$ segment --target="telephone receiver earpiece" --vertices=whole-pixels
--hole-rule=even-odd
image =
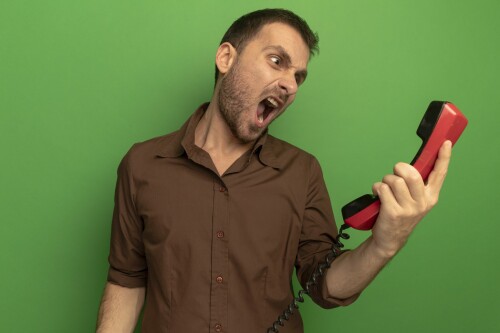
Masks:
[[[411,163],[420,173],[424,181],[426,181],[435,164],[440,147],[446,140],[450,140],[454,145],[464,130],[468,123],[467,119],[456,106],[448,102],[436,101],[432,101],[429,105],[420,123],[416,133],[423,141],[421,146]],[[345,205],[342,209],[342,213],[345,224],[353,228],[360,230],[371,230],[378,216],[381,203],[377,196],[366,194],[356,199]]]

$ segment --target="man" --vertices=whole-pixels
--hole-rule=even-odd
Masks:
[[[201,106],[179,131],[135,145],[124,158],[119,168],[112,230],[108,280],[99,313],[98,332],[132,332],[145,300],[142,332],[265,332],[292,299],[290,283],[292,271],[296,267],[299,280],[303,286],[328,252],[337,234],[330,203],[319,165],[313,156],[267,134],[267,126],[293,102],[298,89],[306,78],[309,58],[317,49],[317,38],[302,19],[287,10],[260,10],[246,15],[235,21],[223,38],[216,54],[216,84],[211,102]],[[382,202],[380,214],[370,237],[356,249],[342,253],[310,293],[314,301],[325,308],[348,305],[353,302],[384,266],[402,247],[417,224],[436,202],[446,173],[451,153],[451,144],[447,141],[441,149],[437,163],[426,185],[413,166],[398,162],[393,173],[372,187]],[[297,311],[279,332],[302,332],[304,327]]]

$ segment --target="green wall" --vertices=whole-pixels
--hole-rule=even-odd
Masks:
[[[315,154],[321,163],[339,222],[341,205],[370,190],[372,183],[379,180],[398,161],[410,161],[421,143],[414,132],[430,100],[453,101],[471,121],[457,145],[440,203],[424,220],[401,253],[352,306],[331,311],[321,310],[309,300],[301,307],[307,332],[500,332],[499,308],[500,288],[499,248],[500,221],[495,210],[500,200],[498,171],[499,155],[500,2],[492,0],[348,1],[158,1],[93,0],[85,1],[50,0],[40,1],[0,1],[0,249],[0,332],[92,332],[107,270],[107,260],[116,166],[132,143],[176,130],[200,103],[210,98],[213,84],[213,59],[220,38],[231,22],[247,11],[265,7],[288,7],[303,16],[320,35],[321,54],[310,62],[310,75],[293,106],[272,126],[272,133]],[[355,230],[346,245],[353,247],[369,235]]]

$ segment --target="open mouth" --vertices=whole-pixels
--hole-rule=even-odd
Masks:
[[[281,101],[276,98],[272,97],[267,97],[259,103],[259,106],[257,110],[257,117],[258,125],[263,127],[269,123],[277,112],[277,111],[281,106]]]

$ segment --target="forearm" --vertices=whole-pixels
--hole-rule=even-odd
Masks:
[[[346,299],[364,290],[393,256],[381,251],[376,247],[372,235],[355,249],[346,252],[335,260],[327,271],[326,280],[328,291],[331,296],[338,299]]]
[[[133,332],[135,327],[144,302],[145,292],[145,288],[128,288],[109,283],[106,284],[99,311],[96,333],[100,333]]]

